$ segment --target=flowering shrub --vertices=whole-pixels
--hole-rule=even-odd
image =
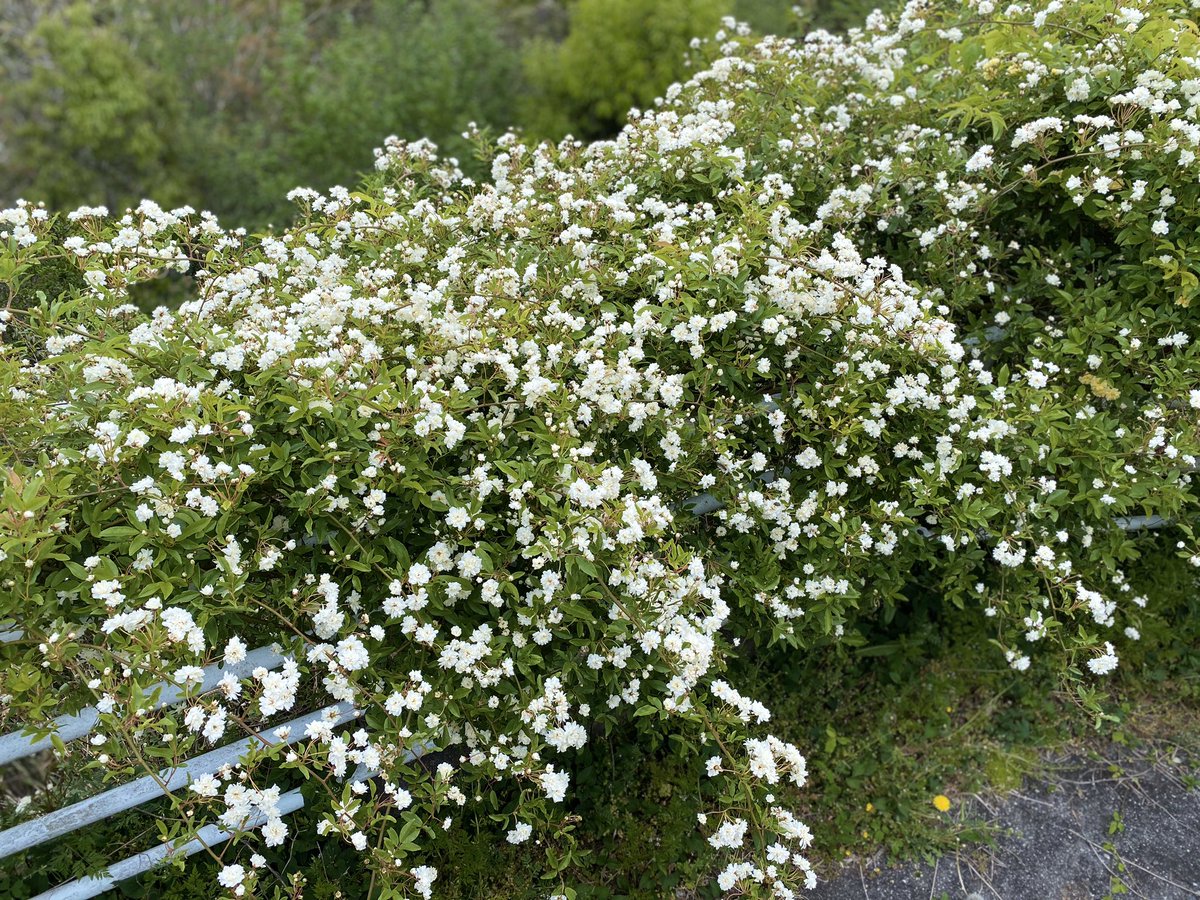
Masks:
[[[618,721],[680,736],[698,755],[712,801],[699,826],[729,862],[716,877],[722,889],[787,898],[814,877],[804,854],[812,836],[786,805],[806,779],[803,751],[770,734],[770,709],[722,677],[740,646],[858,641],[857,624],[893,612],[918,573],[938,580],[948,600],[993,617],[998,651],[1019,671],[1040,646],[1075,680],[1107,674],[1155,606],[1121,568],[1137,552],[1134,516],[1175,523],[1181,553],[1200,562],[1191,534],[1200,380],[1187,320],[1198,283],[1200,42],[1185,3],[910,4],[894,21],[879,13],[849,38],[754,39],[732,24],[702,47],[709,66],[608,143],[528,146],[509,134],[493,147],[492,181],[477,185],[423,143],[387,142],[361,191],[293,192],[302,220],[285,234],[250,237],[187,209],[78,210],[61,221],[30,204],[5,211],[0,278],[13,302],[4,317],[0,418],[6,429],[0,609],[25,631],[1,650],[7,722],[36,726],[64,708],[97,702],[103,727],[85,752],[114,774],[164,767],[232,737],[332,703],[328,719],[184,791],[173,801],[183,829],[266,820],[246,842],[275,846],[289,837],[275,806],[281,789],[303,777],[327,793],[322,833],[350,842],[386,896],[430,896],[438,873],[421,862],[421,843],[470,805],[484,809],[510,844],[566,821],[573,751]],[[199,692],[200,666],[276,642],[291,660]],[[137,313],[136,286],[175,270],[195,279],[178,310]],[[39,271],[68,259],[85,285],[56,297],[36,296]],[[256,854],[221,870],[222,887],[252,894],[263,870]],[[147,690],[162,678],[191,689],[181,708],[156,710]],[[434,746],[451,760],[427,771],[409,757]]]

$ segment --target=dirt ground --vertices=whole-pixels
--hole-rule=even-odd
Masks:
[[[999,828],[993,847],[965,849],[932,863],[890,866],[882,859],[850,860],[838,871],[824,873],[827,880],[808,896],[815,900],[1093,900],[1130,897],[1148,900],[1186,900],[1200,897],[1200,786],[1186,762],[1173,754],[1103,760],[1060,759],[1052,761],[1050,778],[998,799],[973,797],[967,812]]]

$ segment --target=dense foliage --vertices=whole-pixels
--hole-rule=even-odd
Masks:
[[[174,799],[181,830],[264,815],[268,822],[226,851],[219,883],[238,896],[270,887],[262,850],[289,839],[276,792],[306,779],[326,835],[356,848],[382,896],[430,895],[436,874],[421,849],[468,810],[483,810],[510,844],[571,828],[572,758],[596,734],[632,723],[651,739],[669,733],[693,754],[710,805],[696,827],[726,857],[720,887],[785,898],[810,881],[809,830],[789,811],[807,777],[802,749],[772,734],[769,708],[726,678],[731,660],[773,643],[801,653],[830,644],[860,645],[866,628],[905,609],[918,576],[951,603],[988,617],[998,657],[1020,672],[1039,654],[1081,686],[1110,673],[1144,629],[1170,627],[1173,606],[1130,569],[1142,546],[1138,525],[1166,524],[1181,556],[1200,563],[1193,536],[1200,380],[1189,318],[1198,287],[1200,38],[1186,2],[1014,4],[915,2],[848,35],[758,39],[731,22],[695,49],[700,71],[606,142],[533,145],[475,134],[491,177],[473,181],[426,144],[389,140],[360,190],[293,191],[300,215],[292,230],[260,238],[222,229],[211,216],[144,203],[122,216],[85,208],[60,219],[29,203],[5,211],[0,277],[9,299],[0,372],[5,531],[0,538],[0,613],[20,619],[26,637],[0,648],[6,722],[36,725],[61,709],[99,701],[104,730],[83,753],[113,775],[165,766],[235,734],[333,703],[329,720]],[[152,710],[145,690],[159,678],[193,684],[200,665],[274,641],[294,660],[281,672],[229,680],[177,710]],[[180,309],[141,315],[130,292],[170,270],[193,278]],[[37,294],[44,271],[61,280],[65,260],[83,282],[59,295]],[[407,756],[433,745],[448,762],[425,770]],[[567,870],[571,858],[547,853],[549,873]]]
[[[712,33],[721,15],[734,13],[773,33],[796,27],[788,0],[710,0],[683,3],[660,0],[241,0],[2,0],[0,12],[0,203],[8,205],[21,196],[36,196],[57,210],[103,203],[116,210],[152,196],[165,206],[186,201],[241,226],[287,225],[293,212],[284,195],[298,183],[320,188],[354,182],[371,164],[371,150],[385,134],[433,139],[475,176],[487,173],[460,135],[471,121],[497,131],[520,124],[541,138],[613,136],[629,106],[646,106],[671,83],[687,76],[685,53],[692,36]],[[837,26],[860,21],[872,7],[863,0],[812,3],[811,18]]]
[[[628,110],[647,106],[678,77],[682,51],[696,34],[710,34],[719,26],[722,15],[728,12],[728,4],[720,0],[580,0],[571,7],[569,32],[561,42],[546,41],[531,50],[527,64],[532,95],[530,104],[535,132],[550,135],[571,133],[580,138],[609,137],[623,124]]]

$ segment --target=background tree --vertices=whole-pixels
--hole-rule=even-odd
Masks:
[[[191,193],[189,173],[179,165],[178,142],[181,132],[181,106],[170,78],[133,53],[120,33],[95,13],[90,4],[79,2],[50,13],[18,40],[27,74],[9,87],[4,104],[5,166],[9,180],[56,207],[87,203],[120,206],[134,192],[154,193],[165,203],[180,202]]]
[[[579,0],[570,8],[570,29],[561,44],[543,40],[532,45],[525,58],[530,87],[525,119],[536,133],[551,136],[573,131],[576,137],[593,138],[611,134],[620,126],[628,109],[648,106],[668,85],[686,73],[686,54],[691,38],[716,31],[722,15],[732,11],[727,0]]]
[[[517,124],[535,138],[604,137],[616,133],[629,106],[647,107],[673,82],[686,78],[690,39],[714,33],[722,16],[734,15],[763,32],[796,33],[808,23],[861,20],[859,0],[837,0],[794,7],[786,0],[211,0],[0,0],[0,58],[4,59],[0,104],[0,203],[30,196],[60,208],[99,203],[121,210],[149,196],[167,205],[186,202],[216,212],[223,220],[253,229],[288,223],[293,211],[284,196],[294,185],[352,184],[372,163],[372,151],[389,133],[408,139],[430,137],[475,176],[487,174],[461,135],[469,121],[497,130]]]

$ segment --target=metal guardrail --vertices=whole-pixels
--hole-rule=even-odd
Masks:
[[[223,666],[213,665],[204,669],[203,679],[195,693],[212,691],[226,674],[231,674],[240,679],[248,676],[257,668],[276,669],[283,663],[284,657],[269,647],[262,647],[248,652],[240,663]],[[65,743],[87,736],[94,730],[100,716],[95,707],[89,707],[77,713],[58,717],[52,724],[52,731]],[[0,736],[0,766],[52,747],[50,736],[39,739],[27,737],[22,731]],[[150,694],[158,692],[158,704],[160,708],[177,704],[185,698],[184,690],[167,682],[161,682],[151,688]]]
[[[358,719],[361,713],[343,704],[335,704],[280,725],[266,726],[261,733],[202,754],[157,774],[143,776],[71,805],[0,832],[0,859],[62,836],[186,787],[194,778],[236,763],[247,752],[299,741],[309,723],[326,720],[336,726]],[[264,824],[265,818],[257,814],[233,830],[210,824],[199,829],[195,838],[183,843],[163,843],[112,864],[105,874],[83,877],[52,888],[33,900],[87,900],[111,889],[117,882],[143,874],[166,860],[189,856]],[[226,674],[245,679],[257,668],[276,669],[288,659],[270,646],[252,649],[239,664],[205,666],[201,683],[189,692],[166,681],[151,687],[159,708],[176,705],[188,697],[212,691]],[[50,737],[31,736],[26,730],[0,736],[0,766],[48,749],[53,745]],[[94,706],[56,719],[50,731],[64,742],[75,741],[93,733],[101,715]],[[1172,523],[1159,515],[1116,516],[1113,523],[1125,531],[1156,530]],[[700,493],[683,502],[683,507],[697,517],[722,510],[723,504],[709,493]],[[276,804],[282,816],[297,811],[305,805],[300,789],[283,793]],[[23,637],[15,622],[0,623],[0,643],[8,643]],[[420,746],[405,753],[406,762],[421,757],[432,748]],[[360,766],[352,777],[356,782],[375,775]],[[777,478],[770,470],[759,477],[767,485]],[[923,536],[932,537],[927,528],[917,528]],[[289,729],[281,739],[276,732],[283,728]]]
[[[130,781],[71,805],[17,825],[0,832],[0,859],[91,825],[187,786],[193,779],[235,763],[248,752],[297,741],[311,722],[328,721],[335,726],[357,719],[360,713],[343,704],[330,706],[279,725],[265,727],[262,732],[192,758],[178,766]],[[165,843],[110,865],[106,874],[77,879],[42,893],[36,900],[84,900],[108,890],[119,881],[142,874],[166,859],[187,856],[230,839],[235,834],[264,824],[253,819],[232,830],[209,824],[198,831],[196,838],[181,845]],[[189,693],[193,696],[213,690],[226,674],[247,678],[256,668],[277,669],[287,658],[271,647],[260,647],[250,651],[238,664],[206,666],[200,685]],[[0,736],[0,764],[9,763],[52,747],[50,738],[32,736],[26,730]],[[84,738],[95,729],[101,716],[94,706],[77,713],[56,718],[50,731],[66,743]],[[157,683],[149,691],[158,695],[158,708],[179,704],[186,696],[184,690],[168,682]],[[282,794],[278,806],[282,815],[298,810],[305,803],[298,789]],[[9,630],[10,642],[22,636],[18,630]],[[281,728],[287,728],[286,737],[278,736]]]
[[[1156,514],[1150,515],[1118,516],[1113,518],[1113,523],[1123,531],[1129,532],[1161,529],[1173,523],[1169,520]],[[696,516],[708,515],[723,509],[725,504],[707,492],[702,493],[683,501],[683,507]],[[759,481],[764,484],[769,484],[776,480],[775,474],[769,471],[760,476]],[[918,532],[925,538],[932,537],[935,533],[922,526],[917,526]]]
[[[197,831],[197,837],[181,845],[161,844],[109,866],[106,875],[87,876],[54,888],[39,895],[35,900],[88,900],[114,887],[118,882],[143,874],[166,860],[190,856],[205,849],[218,846],[237,834],[238,830],[223,829],[216,825],[206,825]],[[304,803],[300,789],[294,789],[281,795],[276,805],[281,815],[287,815],[302,808]],[[261,826],[267,819],[260,813],[255,813],[239,830],[244,831]]]
[[[305,736],[305,729],[312,723],[326,722],[335,727],[357,718],[359,714],[347,704],[330,706],[294,719],[281,726],[265,728],[263,733],[221,747],[185,761],[181,765],[163,770],[156,775],[147,775],[0,832],[0,858],[28,849],[141,805],[165,793],[172,793],[186,787],[199,776],[213,774],[226,766],[236,765],[241,757],[255,750],[294,743]],[[280,738],[276,732],[282,728],[288,729],[286,738]]]

